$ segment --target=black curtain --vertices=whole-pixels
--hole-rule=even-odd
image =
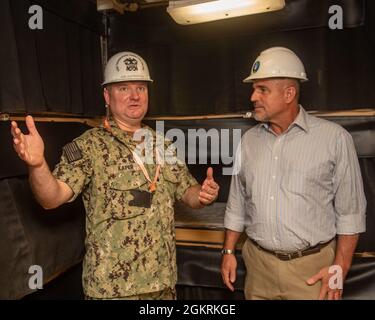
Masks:
[[[307,110],[337,110],[363,108],[374,108],[375,104],[375,66],[374,62],[375,50],[375,2],[360,0],[287,0],[285,9],[279,11],[189,26],[178,26],[167,13],[164,7],[144,10],[137,13],[111,16],[110,54],[124,50],[133,50],[141,54],[148,62],[154,82],[151,87],[150,115],[183,115],[228,113],[246,111],[251,108],[250,95],[252,86],[241,81],[248,76],[252,64],[260,51],[272,46],[285,46],[295,51],[304,62],[309,81],[302,85],[301,102]],[[344,30],[332,30],[328,28],[329,8],[333,4],[342,6]]]
[[[28,268],[34,264],[43,266],[46,281],[55,275],[76,263],[82,258],[85,232],[84,227],[84,209],[80,198],[53,211],[46,213],[35,201],[29,186],[26,167],[13,150],[9,122],[0,122],[0,136],[5,138],[0,150],[0,231],[0,298],[7,299],[19,298],[31,292],[28,286],[29,275]],[[244,267],[240,261],[235,295],[230,294],[223,286],[220,276],[220,256],[219,249],[206,250],[198,248],[179,247],[177,252],[179,277],[178,288],[178,299],[243,299],[242,287],[244,276]],[[367,202],[366,232],[360,236],[357,252],[374,252],[375,246],[374,234],[375,230],[375,117],[330,117],[329,119],[345,127],[353,137],[361,168]],[[62,146],[89,128],[85,125],[74,123],[40,123],[36,125],[45,142],[45,152],[47,161],[51,169],[59,161]],[[374,299],[375,276],[374,271],[374,258],[362,258],[356,257],[345,291],[345,297],[356,299]],[[179,128],[185,132],[190,129],[226,129],[231,132],[235,129],[241,129],[242,133],[254,125],[254,121],[243,119],[213,119],[209,120],[195,120],[165,121],[164,133],[173,128]],[[220,185],[219,203],[227,201],[231,176],[221,174],[224,165],[222,161],[214,166],[215,178]],[[203,181],[210,160],[207,165],[189,165],[192,173],[199,181]],[[80,273],[76,272],[71,286],[80,290]],[[207,153],[209,159],[213,159],[209,143]],[[208,222],[200,214],[201,226]],[[22,129],[26,129],[24,123],[19,123]],[[185,143],[195,143],[186,139]],[[69,285],[63,281],[62,286]],[[155,122],[149,122],[153,127]],[[232,148],[229,155],[233,155]]]
[[[78,0],[57,1],[3,0],[0,4],[0,37],[2,44],[0,51],[0,112],[12,112],[29,113],[45,111],[92,115],[102,114],[103,105],[100,84],[102,77],[102,69],[100,47],[101,20],[94,3],[88,1]],[[36,4],[41,6],[43,11],[43,30],[30,30],[29,25],[29,20],[32,15],[28,13],[29,7]]]

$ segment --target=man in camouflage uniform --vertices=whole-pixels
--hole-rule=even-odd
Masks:
[[[31,186],[37,200],[46,209],[54,208],[64,203],[72,201],[81,193],[86,210],[86,251],[83,267],[83,284],[85,295],[89,299],[174,299],[177,273],[173,206],[176,198],[193,208],[200,208],[213,202],[217,197],[219,188],[213,178],[211,167],[207,172],[207,177],[201,187],[191,175],[184,163],[169,164],[158,161],[158,152],[153,148],[151,164],[134,155],[140,142],[156,145],[159,140],[154,130],[140,123],[148,109],[148,85],[151,81],[146,63],[140,56],[130,52],[122,52],[112,57],[106,65],[104,87],[104,95],[107,105],[107,116],[102,126],[88,131],[64,147],[61,161],[51,173],[44,158],[44,143],[36,129],[32,117],[28,116],[26,122],[29,131],[29,135],[22,134],[16,123],[12,121],[12,133],[16,152],[29,166]],[[151,138],[137,142],[133,135],[141,129],[150,134]],[[164,149],[169,147],[168,143],[164,143]]]

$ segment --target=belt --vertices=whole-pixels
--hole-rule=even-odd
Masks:
[[[274,251],[266,249],[260,246],[257,242],[250,238],[248,239],[259,249],[266,252],[274,255],[281,260],[286,261],[301,257],[306,256],[320,252],[322,248],[323,248],[330,244],[334,239],[334,238],[330,240],[327,242],[318,244],[315,246],[302,250],[296,251],[291,253],[287,253],[278,251]]]

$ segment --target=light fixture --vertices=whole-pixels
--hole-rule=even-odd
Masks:
[[[230,18],[258,13],[273,11],[282,9],[285,5],[285,0],[180,0],[178,1],[169,1],[169,6],[167,7],[167,11],[178,24],[187,25],[200,23],[217,20]]]

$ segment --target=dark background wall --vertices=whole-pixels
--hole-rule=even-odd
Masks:
[[[302,104],[309,110],[325,109],[330,110],[374,107],[375,95],[374,65],[375,19],[375,1],[350,0],[346,1],[308,0],[286,0],[286,7],[280,11],[188,26],[177,25],[166,12],[165,8],[146,9],[134,14],[112,15],[110,21],[111,28],[110,47],[110,54],[123,50],[133,50],[142,54],[149,62],[154,82],[152,89],[150,114],[175,115],[185,115],[245,111],[250,108],[250,86],[241,82],[250,72],[251,65],[260,51],[272,46],[286,46],[295,51],[304,62],[310,81],[303,85]],[[341,5],[343,9],[344,30],[329,30],[328,25],[329,15],[328,10],[331,4]]]
[[[24,0],[1,0],[0,5],[0,38],[1,42],[0,57],[0,112],[35,112],[48,111],[92,115],[101,114],[102,108],[101,93],[99,89],[102,78],[100,47],[100,33],[101,23],[100,14],[97,13],[95,4],[86,0],[40,0],[36,1]],[[28,13],[29,7],[35,3],[43,7],[43,30],[31,30],[28,25],[29,20],[32,15]]]
[[[304,61],[310,81],[303,85],[302,104],[309,110],[330,110],[364,108],[373,108],[375,99],[375,61],[375,1],[365,0],[286,0],[286,7],[280,11],[188,26],[177,25],[167,13],[165,6],[144,9],[134,13],[127,12],[123,15],[108,12],[110,29],[109,44],[109,55],[124,50],[132,50],[141,54],[147,61],[155,81],[151,88],[150,115],[183,115],[221,113],[245,111],[250,108],[250,86],[241,82],[249,73],[252,63],[260,51],[272,46],[286,46],[295,51]],[[2,0],[0,4],[0,38],[3,43],[0,54],[0,112],[29,112],[50,111],[89,115],[103,115],[103,100],[101,96],[102,65],[100,53],[100,37],[104,31],[101,14],[96,11],[95,1],[83,0],[16,0]],[[30,30],[28,26],[29,15],[28,8],[33,4],[42,5],[44,12],[44,30]],[[344,30],[332,30],[328,28],[329,8],[332,4],[340,5],[343,10]]]

